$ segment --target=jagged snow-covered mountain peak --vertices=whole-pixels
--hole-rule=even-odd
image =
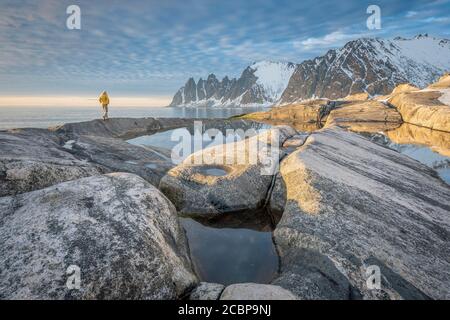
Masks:
[[[238,79],[225,77],[222,81],[218,81],[216,77],[212,74],[208,77],[206,81],[200,79],[197,84],[192,77],[186,83],[175,95],[170,106],[236,106],[269,105],[275,103],[281,96],[285,89],[294,70],[296,65],[292,63],[264,61],[260,61],[252,64],[246,68]]]
[[[419,87],[424,87],[438,79],[444,73],[450,71],[450,40],[431,37],[426,34],[421,34],[409,39],[398,37],[392,39],[362,38],[348,42],[342,48],[330,50],[324,55],[298,64],[267,61],[256,62],[246,68],[238,79],[224,78],[221,82],[212,74],[205,80],[200,80],[196,83],[192,78],[174,96],[171,106],[237,106],[283,104],[314,98],[338,99],[354,93],[367,92],[370,96],[389,94],[396,85],[408,82]]]

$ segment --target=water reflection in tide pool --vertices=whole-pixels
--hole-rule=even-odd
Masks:
[[[373,134],[365,134],[374,142],[382,145],[394,150],[418,161],[435,170],[443,181],[450,185],[450,157],[432,150],[432,146],[428,146],[423,144],[395,143],[384,134],[378,133]]]
[[[277,275],[279,264],[279,258],[272,239],[272,227],[269,222],[258,225],[250,219],[243,221],[241,226],[237,227],[233,220],[226,217],[221,221],[200,222],[190,218],[181,218],[181,222],[185,230],[188,239],[191,257],[201,281],[213,282],[228,285],[228,284],[244,282],[269,283]]]
[[[270,125],[248,121],[230,122],[218,123],[211,124],[207,127],[203,128],[198,137],[202,141],[196,144],[204,148],[220,144],[238,141],[263,132],[271,127]],[[168,151],[180,144],[184,136],[183,133],[187,133],[187,136],[192,136],[190,152],[182,155],[182,158],[185,158],[191,154],[194,150],[195,143],[194,138],[194,131],[193,127],[183,127],[175,129],[160,132],[150,135],[144,135],[129,140],[126,142],[136,145],[155,147]],[[206,131],[209,129],[215,129],[215,131]],[[240,135],[245,132],[244,138]],[[226,130],[233,129],[230,131]]]

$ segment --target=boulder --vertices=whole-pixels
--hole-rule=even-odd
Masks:
[[[83,135],[74,140],[70,140],[70,152],[76,156],[83,159],[89,159],[90,163],[95,163],[104,167],[113,172],[127,172],[137,174],[152,184],[157,186],[162,176],[175,165],[170,158],[170,150],[159,150],[153,147],[134,145],[120,139],[108,137]]]
[[[188,215],[195,215],[203,217],[213,217],[222,213],[256,209],[260,207],[265,203],[268,190],[271,185],[273,175],[278,166],[279,159],[282,155],[280,147],[286,139],[296,134],[295,130],[286,126],[280,126],[241,141],[210,147],[192,154],[179,165],[168,172],[161,180],[159,188],[175,205],[180,213]]]
[[[281,162],[280,177],[285,185],[285,206],[283,215],[274,232],[274,238],[281,260],[281,274],[273,283],[291,291],[302,299],[450,299],[450,189],[433,170],[410,158],[387,148],[380,146],[357,134],[335,127],[331,127],[312,133],[304,144]],[[367,285],[368,275],[372,265],[381,270],[381,289]]]
[[[190,293],[189,300],[219,300],[221,294],[225,287],[224,285],[215,283],[202,282]]]
[[[43,129],[14,129],[16,130],[0,131],[0,196],[13,195],[19,193],[27,192],[43,188],[65,181],[77,179],[83,177],[105,173],[107,169],[99,165],[94,164],[73,155],[61,147],[62,140],[55,134]]]
[[[233,284],[226,287],[220,297],[220,300],[298,300],[298,297],[291,292],[279,286],[266,284],[246,283],[239,283],[237,284]]]
[[[156,148],[132,145],[123,140],[144,134],[148,134],[184,126],[192,126],[194,119],[169,118],[165,119],[143,118],[139,119],[127,118],[115,118],[107,121],[97,120],[68,124],[48,129],[16,129],[4,131],[0,131],[0,196],[11,195],[41,189],[62,182],[89,176],[111,172],[128,172],[137,174],[157,186],[161,177],[174,165],[170,157],[170,150],[164,150]],[[209,127],[224,122],[218,120],[203,120]],[[236,121],[237,126],[246,121]]]
[[[272,108],[271,110],[264,112],[258,112],[245,115],[242,118],[267,121],[282,121],[285,123],[293,122],[306,123],[319,123],[323,120],[325,120],[330,110],[331,110],[341,102],[331,101],[324,99],[318,99],[314,100],[298,103],[290,104]]]
[[[384,131],[395,128],[401,125],[402,119],[399,113],[395,109],[384,104],[378,101],[370,100],[365,101],[357,101],[343,104],[331,111],[327,119],[326,126],[331,126],[336,125],[348,127],[353,131],[374,132]]]
[[[404,91],[397,94],[393,94],[388,100],[390,104],[397,108],[405,122],[416,125],[442,131],[450,132],[450,105],[449,105],[439,99],[447,92],[442,92],[444,87],[445,81],[441,81],[441,86],[437,85],[441,89],[434,91],[430,89],[411,91]]]
[[[64,137],[68,140],[84,135],[128,139],[142,135],[155,133],[156,132],[184,126],[192,123],[193,119],[173,118],[112,118],[106,121],[100,120],[99,119],[95,120],[75,123],[70,123],[50,128],[50,130]]]
[[[195,286],[198,281],[192,269],[185,234],[179,223],[174,206],[154,187],[138,176],[126,173],[115,173],[89,177],[62,183],[41,190],[0,198],[0,299],[176,299]],[[76,278],[78,268],[80,277]]]

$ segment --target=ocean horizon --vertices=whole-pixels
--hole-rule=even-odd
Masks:
[[[77,122],[88,121],[96,119],[101,119],[102,114],[101,107],[44,107],[36,107],[0,107],[0,130],[20,128],[46,128],[73,122]],[[215,108],[211,107],[199,108],[173,107],[109,107],[109,118],[121,117],[142,118],[142,117],[181,118],[227,118],[235,115],[264,110],[266,109],[261,107],[229,108]]]

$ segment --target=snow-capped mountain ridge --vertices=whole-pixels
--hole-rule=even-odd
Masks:
[[[197,84],[192,78],[177,92],[170,106],[234,106],[284,104],[315,98],[338,99],[354,93],[367,92],[372,96],[390,93],[396,85],[408,82],[419,87],[424,87],[438,79],[440,75],[450,70],[450,40],[431,37],[426,34],[421,34],[409,39],[398,37],[392,39],[370,38],[361,38],[346,43],[342,48],[330,50],[324,55],[298,64],[266,61],[256,62],[245,69],[239,79],[224,79],[219,82],[213,74],[205,81],[200,79]]]
[[[367,38],[361,38],[349,42],[340,49],[330,50],[323,56],[299,64],[278,104],[284,104],[316,97],[335,99],[344,97],[349,94],[366,92],[372,95],[387,94],[398,84],[408,82],[419,87],[423,87],[434,81],[442,74],[450,69],[450,40],[434,38],[425,34],[408,39],[398,37],[393,39]]]
[[[238,79],[225,77],[220,82],[214,74],[210,74],[206,81],[201,78],[196,82],[192,77],[188,80],[184,87],[180,88],[174,97],[171,106],[219,106],[262,105],[270,105],[278,101],[287,86],[290,78],[295,69],[295,64],[291,63],[264,61],[254,63],[246,68]]]

